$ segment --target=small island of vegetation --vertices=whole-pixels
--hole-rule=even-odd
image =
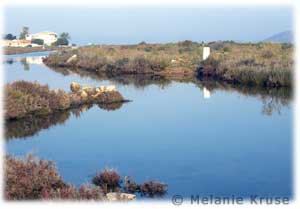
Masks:
[[[113,86],[103,87],[82,87],[78,84],[74,83],[71,84],[71,88],[72,92],[68,93],[62,90],[50,90],[48,85],[42,85],[36,82],[18,81],[11,84],[7,84],[5,88],[5,118],[9,120],[35,116],[41,116],[55,113],[55,112],[67,110],[71,108],[78,107],[85,104],[109,104],[127,102],[118,91]]]

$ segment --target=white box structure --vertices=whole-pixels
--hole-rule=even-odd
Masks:
[[[210,47],[203,47],[203,60],[205,60],[209,57],[210,53]]]

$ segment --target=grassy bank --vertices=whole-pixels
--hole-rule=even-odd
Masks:
[[[236,84],[240,84],[252,86],[275,87],[279,87],[284,86],[289,88],[292,84],[292,78],[294,61],[293,60],[293,49],[292,45],[288,44],[263,43],[251,44],[216,43],[215,43],[211,43],[210,46],[212,52],[208,59],[202,62],[201,63],[198,69],[199,77],[206,79],[208,77],[227,82]]]
[[[47,115],[59,111],[66,110],[71,108],[80,106],[84,104],[90,104],[94,103],[101,104],[108,104],[125,102],[126,101],[118,91],[102,92],[98,94],[91,92],[86,92],[82,90],[75,92],[67,93],[62,90],[50,90],[47,85],[41,85],[35,81],[34,83],[23,81],[18,81],[11,84],[7,84],[5,87],[5,119],[17,119],[26,117]],[[94,88],[90,87],[93,92]]]
[[[3,50],[5,55],[19,54],[35,52],[50,51],[59,50],[62,48],[58,47],[4,47]]]
[[[153,74],[157,75],[168,74],[193,74],[199,62],[202,55],[202,45],[191,41],[185,41],[185,42],[162,44],[147,44],[143,43],[136,45],[105,45],[80,47],[75,50],[60,51],[62,52],[52,54],[44,60],[44,63],[49,66],[56,67],[66,67],[79,68],[87,70],[94,71],[98,73],[105,72],[112,75],[129,74]]]
[[[109,77],[113,77],[123,75],[148,75],[176,77],[178,78],[198,76],[202,79],[210,78],[231,83],[253,86],[274,87],[278,87],[283,86],[290,87],[292,82],[293,62],[293,45],[269,43],[243,44],[231,42],[213,42],[204,44],[188,41],[183,42],[163,44],[147,44],[143,43],[136,45],[105,45],[80,47],[74,50],[66,50],[51,54],[43,61],[47,65],[56,68],[69,68],[85,70],[101,76],[105,73]],[[203,46],[209,46],[211,49],[211,54],[207,60],[202,61],[202,54]]]
[[[19,158],[7,155],[6,155],[4,160],[5,170],[5,180],[4,187],[5,199],[10,200],[78,200],[117,201],[134,199],[137,192],[144,196],[151,197],[157,197],[165,194],[168,186],[158,181],[147,181],[141,184],[138,184],[129,177],[125,177],[123,181],[117,171],[113,169],[103,169],[102,171],[96,172],[90,183],[83,184],[78,188],[64,181],[53,162],[39,159],[29,154],[26,158]]]

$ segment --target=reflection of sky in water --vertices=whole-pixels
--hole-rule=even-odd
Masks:
[[[73,115],[62,125],[52,127],[24,140],[11,140],[6,145],[7,152],[22,156],[33,149],[39,157],[55,161],[61,173],[66,180],[74,184],[89,181],[96,170],[108,166],[117,168],[122,175],[130,175],[139,182],[151,179],[157,179],[169,184],[169,196],[176,194],[189,195],[193,194],[206,195],[235,195],[246,196],[251,194],[264,195],[285,195],[290,196],[292,191],[292,110],[287,106],[282,106],[280,114],[264,115],[261,111],[262,102],[257,97],[245,96],[236,92],[214,90],[209,99],[205,99],[208,93],[192,84],[174,82],[163,89],[156,85],[150,85],[142,89],[137,89],[130,85],[126,86],[116,84],[124,97],[133,100],[115,111],[106,111],[95,106],[85,112],[78,119]],[[32,81],[36,80],[53,88],[62,88],[68,90],[70,82],[74,81],[90,85],[111,84],[111,81],[98,81],[87,78],[82,78],[75,74],[64,76],[41,65],[30,65],[29,71],[24,71],[21,63],[17,62],[10,65],[5,65],[6,78],[9,82],[22,79]]]

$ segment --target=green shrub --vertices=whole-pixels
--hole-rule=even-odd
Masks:
[[[44,40],[42,39],[32,39],[32,41],[31,42],[35,44],[42,45],[44,44]]]

